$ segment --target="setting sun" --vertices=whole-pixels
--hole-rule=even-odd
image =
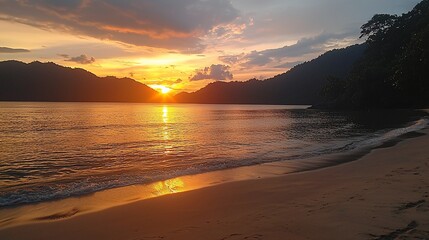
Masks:
[[[160,86],[159,89],[160,90],[162,94],[166,94],[170,92],[171,90],[172,89],[164,86]]]
[[[149,86],[156,90],[162,94],[167,94],[171,92],[172,90],[171,88],[161,85],[151,85]]]
[[[266,0],[0,0],[0,239],[54,239],[113,240],[159,238],[166,239],[339,239],[429,239],[429,147],[429,93],[429,0]]]

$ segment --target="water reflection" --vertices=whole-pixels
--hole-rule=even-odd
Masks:
[[[339,151],[348,151],[359,146],[366,141],[421,115],[414,112],[353,113],[301,110],[286,106],[228,105],[135,104],[90,103],[0,103],[0,207],[14,205],[20,203],[29,203],[85,194],[109,188],[148,183],[166,177],[173,177],[247,165],[284,160],[294,161]],[[162,183],[167,192],[176,191],[180,185],[167,183],[167,187]],[[194,183],[185,180],[187,188]]]
[[[169,122],[168,113],[168,106],[163,106],[162,111],[162,122],[164,123],[162,127],[162,131],[163,139],[166,140],[170,140],[169,133],[168,120]]]
[[[162,110],[163,114],[162,116],[163,120],[164,123],[168,123],[168,106],[164,105]]]
[[[169,109],[167,105],[164,105],[162,109],[162,122],[164,123],[162,127],[162,133],[164,142],[165,140],[164,147],[164,154],[166,155],[170,154],[173,147],[169,144],[170,141],[168,140],[171,140],[170,136],[168,122],[169,124]]]
[[[175,179],[171,179],[163,181],[158,182],[154,184],[153,185],[153,189],[155,190],[154,194],[158,196],[168,194],[175,193],[179,192],[184,191],[185,187],[184,181],[180,179],[182,178],[173,178]]]

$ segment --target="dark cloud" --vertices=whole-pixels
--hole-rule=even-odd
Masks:
[[[18,49],[6,47],[0,47],[0,53],[21,53],[30,52],[30,50],[24,49]]]
[[[2,0],[2,6],[0,10],[0,19],[17,22],[49,30],[57,30],[79,35],[84,35],[102,39],[109,39],[139,46],[160,47],[190,53],[201,52],[205,47],[201,42],[199,38],[218,25],[230,22],[237,18],[239,13],[232,5],[229,0],[155,0],[126,0],[122,1],[112,0],[38,0],[34,1],[24,0],[20,1],[10,0]]]
[[[226,65],[218,64],[213,64],[209,67],[205,67],[204,69],[198,70],[197,70],[195,75],[191,76],[190,79],[191,81],[206,80],[229,80],[233,79],[233,74],[229,71],[230,67]]]
[[[65,61],[78,63],[81,64],[91,64],[95,62],[95,58],[93,57],[88,57],[87,55],[83,54],[79,56],[73,57],[68,56],[70,55],[64,54],[57,54],[60,56],[64,58],[66,58]]]

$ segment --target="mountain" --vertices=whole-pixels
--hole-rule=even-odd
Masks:
[[[245,82],[216,82],[208,84],[207,86],[193,93],[180,93],[175,96],[176,102],[189,103],[226,103],[259,104],[313,104],[322,101],[320,93],[322,87],[326,82],[328,77],[332,76],[340,78],[346,77],[349,73],[353,65],[362,55],[367,45],[354,45],[343,49],[338,49],[330,51],[313,60],[296,66],[287,72],[266,80],[257,80],[253,79]]]
[[[99,77],[83,69],[76,69],[65,67],[52,63],[33,62],[28,64],[16,61],[5,61],[0,63],[0,101],[49,101],[92,102],[151,102],[155,101],[159,94],[154,90],[149,87],[130,78],[103,77]]]
[[[28,64],[16,61],[5,61],[0,63],[0,101],[68,101],[73,102],[77,101],[88,102],[152,102],[171,101],[166,99],[161,99],[159,93],[145,85],[130,78],[99,77],[83,69],[65,67],[52,63],[33,62]],[[365,45],[355,45],[342,49],[332,50],[311,61],[296,66],[289,71],[266,80],[257,80],[253,79],[245,82],[214,82],[193,93],[180,93],[174,96],[174,101],[181,103],[232,103],[255,104],[313,104],[321,101],[320,92],[328,77],[333,76],[340,78],[346,77],[353,65],[362,55],[366,47]]]

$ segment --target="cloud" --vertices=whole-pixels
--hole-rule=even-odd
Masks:
[[[287,69],[294,67],[304,62],[302,61],[296,61],[294,62],[287,62],[280,64],[276,66],[274,66],[274,68]]]
[[[240,61],[245,55],[244,52],[243,54],[235,55],[231,55],[219,56],[218,59],[223,62],[230,65],[233,65]]]
[[[91,64],[95,62],[95,58],[93,57],[88,57],[87,55],[83,54],[79,56],[73,57],[68,56],[70,55],[64,54],[57,54],[60,56],[64,58],[66,58],[65,61],[78,63],[81,64]]]
[[[23,53],[30,52],[30,50],[26,49],[18,49],[6,47],[0,47],[0,53]]]
[[[183,80],[179,78],[175,80],[168,80],[150,81],[150,85],[151,84],[157,85],[170,86],[181,83],[182,81]]]
[[[307,54],[313,53],[317,53],[322,52],[326,50],[326,45],[332,42],[340,41],[347,37],[351,35],[350,33],[341,34],[333,33],[323,33],[314,37],[308,38],[304,38],[300,39],[297,43],[292,45],[274,49],[269,49],[261,51],[254,51],[246,55],[245,57],[247,61],[246,64],[250,65],[254,65],[263,66],[267,64],[277,60],[277,61],[287,57],[300,57]]]
[[[230,41],[234,39],[241,39],[241,38],[243,34],[248,28],[248,27],[253,26],[253,19],[251,18],[247,18],[237,17],[234,22],[230,23],[222,24],[220,24],[212,28],[208,33],[206,37],[206,38],[210,38],[218,40],[216,41],[222,40],[226,40]]]
[[[280,48],[268,49],[260,51],[252,51],[246,54],[230,55],[220,56],[219,59],[223,62],[229,64],[239,64],[244,67],[265,66],[276,63],[276,68],[282,68],[292,64],[295,64],[299,61],[289,62],[283,62],[289,58],[301,58],[308,54],[321,53],[326,51],[333,46],[338,46],[338,43],[346,40],[351,37],[353,38],[356,34],[353,32],[349,32],[345,33],[324,33],[308,38],[302,38],[293,45],[285,46]]]
[[[2,6],[0,10],[0,20],[17,22],[37,27],[42,29],[66,32],[77,35],[82,35],[102,39],[117,41],[138,46],[144,46],[171,49],[189,53],[202,51],[204,47],[200,38],[206,34],[217,25],[225,24],[234,20],[239,16],[239,12],[234,8],[229,0],[155,0],[126,0],[122,1],[112,0],[48,0],[28,1],[2,0]]]
[[[213,64],[209,67],[205,67],[204,69],[196,70],[196,74],[191,77],[190,76],[190,81],[207,80],[211,79],[212,80],[229,80],[233,79],[233,74],[229,71],[230,67],[226,65],[218,64]]]
[[[327,32],[337,32],[346,31],[349,29],[357,29],[371,18],[374,14],[381,13],[399,14],[411,10],[420,0],[359,0],[306,0],[304,1],[292,0],[287,1],[283,0],[232,0],[234,5],[241,10],[243,16],[250,17],[255,21],[251,31],[246,31],[244,37],[258,43],[264,42],[267,39],[283,39],[289,41],[305,36],[310,36],[323,30]]]

